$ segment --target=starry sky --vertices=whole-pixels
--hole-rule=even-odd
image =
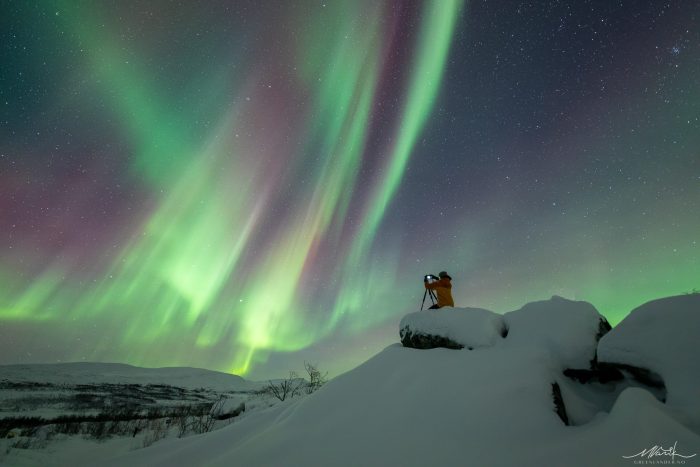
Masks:
[[[645,300],[700,289],[700,3],[693,0],[419,1],[16,1],[2,0],[0,36],[0,363],[111,361],[146,366],[194,366],[236,373],[252,379],[279,377],[309,361],[336,376],[398,340],[398,322],[405,313],[418,310],[423,294],[422,275],[447,270],[453,278],[455,304],[506,312],[554,294],[589,301],[614,324]]]

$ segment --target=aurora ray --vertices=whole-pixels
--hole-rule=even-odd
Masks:
[[[94,3],[59,0],[31,4],[11,1],[3,15],[0,116],[0,334],[3,362],[73,360],[117,361],[149,366],[198,366],[258,377],[278,376],[304,359],[317,361],[336,375],[395,339],[395,322],[420,301],[422,274],[447,269],[454,278],[457,304],[501,311],[554,294],[589,300],[614,323],[644,300],[700,288],[699,217],[691,215],[700,199],[698,98],[699,36],[692,21],[700,7],[687,4],[661,5],[558,4],[496,5],[454,0],[402,1],[192,2],[176,6],[167,1]],[[637,12],[634,24],[628,22],[630,8]]]

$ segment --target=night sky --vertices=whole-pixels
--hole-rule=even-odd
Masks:
[[[253,379],[278,377],[310,360],[336,376],[398,340],[398,322],[405,313],[418,310],[423,294],[422,275],[447,270],[453,278],[455,304],[506,312],[554,294],[589,301],[615,325],[636,305],[654,298],[700,289],[700,2],[655,0],[410,2],[350,1],[2,1],[0,20],[0,363],[111,361],[146,366],[194,366],[237,373]]]

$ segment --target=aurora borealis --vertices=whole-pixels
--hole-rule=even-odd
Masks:
[[[71,361],[114,361],[146,366],[193,366],[232,372],[253,378],[278,376],[311,360],[334,374],[350,368],[397,339],[399,318],[420,306],[423,274],[447,269],[453,278],[455,303],[503,312],[554,294],[590,301],[614,324],[634,307],[652,298],[700,289],[700,5],[696,2],[617,1],[493,2],[442,0],[423,2],[337,1],[252,2],[3,1],[0,142],[0,363]]]

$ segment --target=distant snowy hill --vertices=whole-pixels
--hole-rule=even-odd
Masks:
[[[88,466],[101,465],[102,460],[155,443],[167,437],[190,436],[216,429],[230,423],[233,419],[274,403],[260,390],[266,383],[249,382],[238,376],[194,368],[140,368],[122,364],[88,363],[16,365],[0,366],[0,465],[18,467]]]
[[[236,375],[202,369],[181,367],[151,368],[142,368],[124,364],[112,363],[96,363],[78,362],[77,363],[43,364],[0,365],[0,381],[5,380],[16,382],[37,382],[57,385],[98,384],[124,384],[153,385],[157,384],[173,386],[190,389],[204,388],[222,391],[241,391],[250,389],[257,386]]]
[[[282,403],[248,416],[220,430],[202,436],[168,440],[108,461],[111,466],[395,466],[473,465],[478,466],[624,466],[661,461],[700,465],[700,426],[696,425],[700,411],[700,367],[696,347],[700,337],[700,295],[669,298],[636,310],[613,331],[591,305],[555,297],[500,316],[485,310],[444,309],[405,316],[400,326],[402,341],[411,348],[394,343],[359,367],[336,378],[313,395]],[[462,349],[428,348],[446,343]]]

